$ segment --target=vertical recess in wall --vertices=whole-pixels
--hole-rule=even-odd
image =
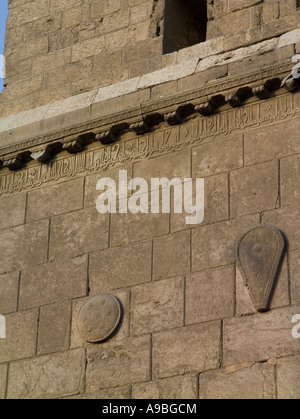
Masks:
[[[166,0],[165,5],[165,16],[164,39],[164,53],[171,53],[180,49],[197,44],[206,40],[207,22],[207,1],[205,0],[198,1],[192,0]]]

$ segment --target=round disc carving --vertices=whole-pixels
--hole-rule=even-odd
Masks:
[[[109,294],[103,294],[91,298],[82,306],[79,312],[77,322],[78,330],[81,336],[85,341],[93,343],[101,342],[109,338],[115,331],[120,324],[121,316],[121,305],[117,298]]]

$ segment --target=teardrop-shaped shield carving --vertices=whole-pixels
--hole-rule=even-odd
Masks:
[[[239,240],[237,251],[237,261],[243,275],[245,282],[250,294],[251,299],[256,310],[260,312],[267,311],[269,304],[272,291],[275,285],[276,277],[282,258],[285,246],[285,242],[282,234],[277,228],[267,225],[258,225],[245,232]]]

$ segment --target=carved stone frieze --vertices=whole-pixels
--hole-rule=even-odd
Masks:
[[[235,132],[248,128],[261,127],[285,120],[299,117],[300,109],[298,97],[285,93],[266,102],[260,100],[235,109],[227,108],[220,112],[207,117],[194,116],[183,124],[170,127],[165,124],[161,124],[159,132],[154,131],[140,136],[135,135],[131,138],[110,144],[100,145],[98,141],[92,143],[86,151],[77,154],[58,156],[47,164],[38,164],[32,161],[22,170],[12,172],[3,168],[0,174],[0,195],[15,193],[22,190],[29,190],[52,182],[56,182],[60,179],[67,180],[79,175],[84,175],[108,169],[120,164],[125,164],[149,156],[155,156],[182,149],[190,145],[200,143],[208,139],[212,139],[220,136],[225,137]],[[121,133],[125,126],[120,125],[118,129]]]
[[[155,126],[162,122],[166,114],[171,113],[179,109],[182,105],[178,107],[178,103],[187,103],[195,102],[194,107],[198,105],[199,98],[208,97],[210,102],[217,108],[223,105],[224,96],[218,92],[234,89],[238,86],[256,83],[260,80],[267,80],[276,78],[278,75],[287,74],[291,68],[290,64],[283,65],[239,77],[235,77],[225,81],[219,81],[203,88],[197,89],[191,92],[179,94],[169,98],[140,105],[138,107],[124,111],[118,114],[114,114],[91,121],[85,122],[75,125],[70,128],[64,128],[58,131],[36,137],[1,148],[0,156],[0,170],[4,160],[15,158],[12,154],[31,148],[32,152],[36,152],[35,147],[55,141],[63,139],[64,142],[71,142],[77,139],[83,133],[91,131],[100,131],[102,127],[106,127],[106,131],[110,130],[116,135],[121,135],[128,130],[130,124],[138,122],[136,119],[142,116],[148,125]],[[222,101],[215,102],[213,99],[223,97]],[[136,121],[127,122],[132,119]],[[234,90],[229,96],[234,94]]]

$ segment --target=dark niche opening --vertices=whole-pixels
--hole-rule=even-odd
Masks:
[[[165,0],[165,20],[163,49],[164,54],[171,53],[190,46],[206,41],[207,25],[207,0]]]

